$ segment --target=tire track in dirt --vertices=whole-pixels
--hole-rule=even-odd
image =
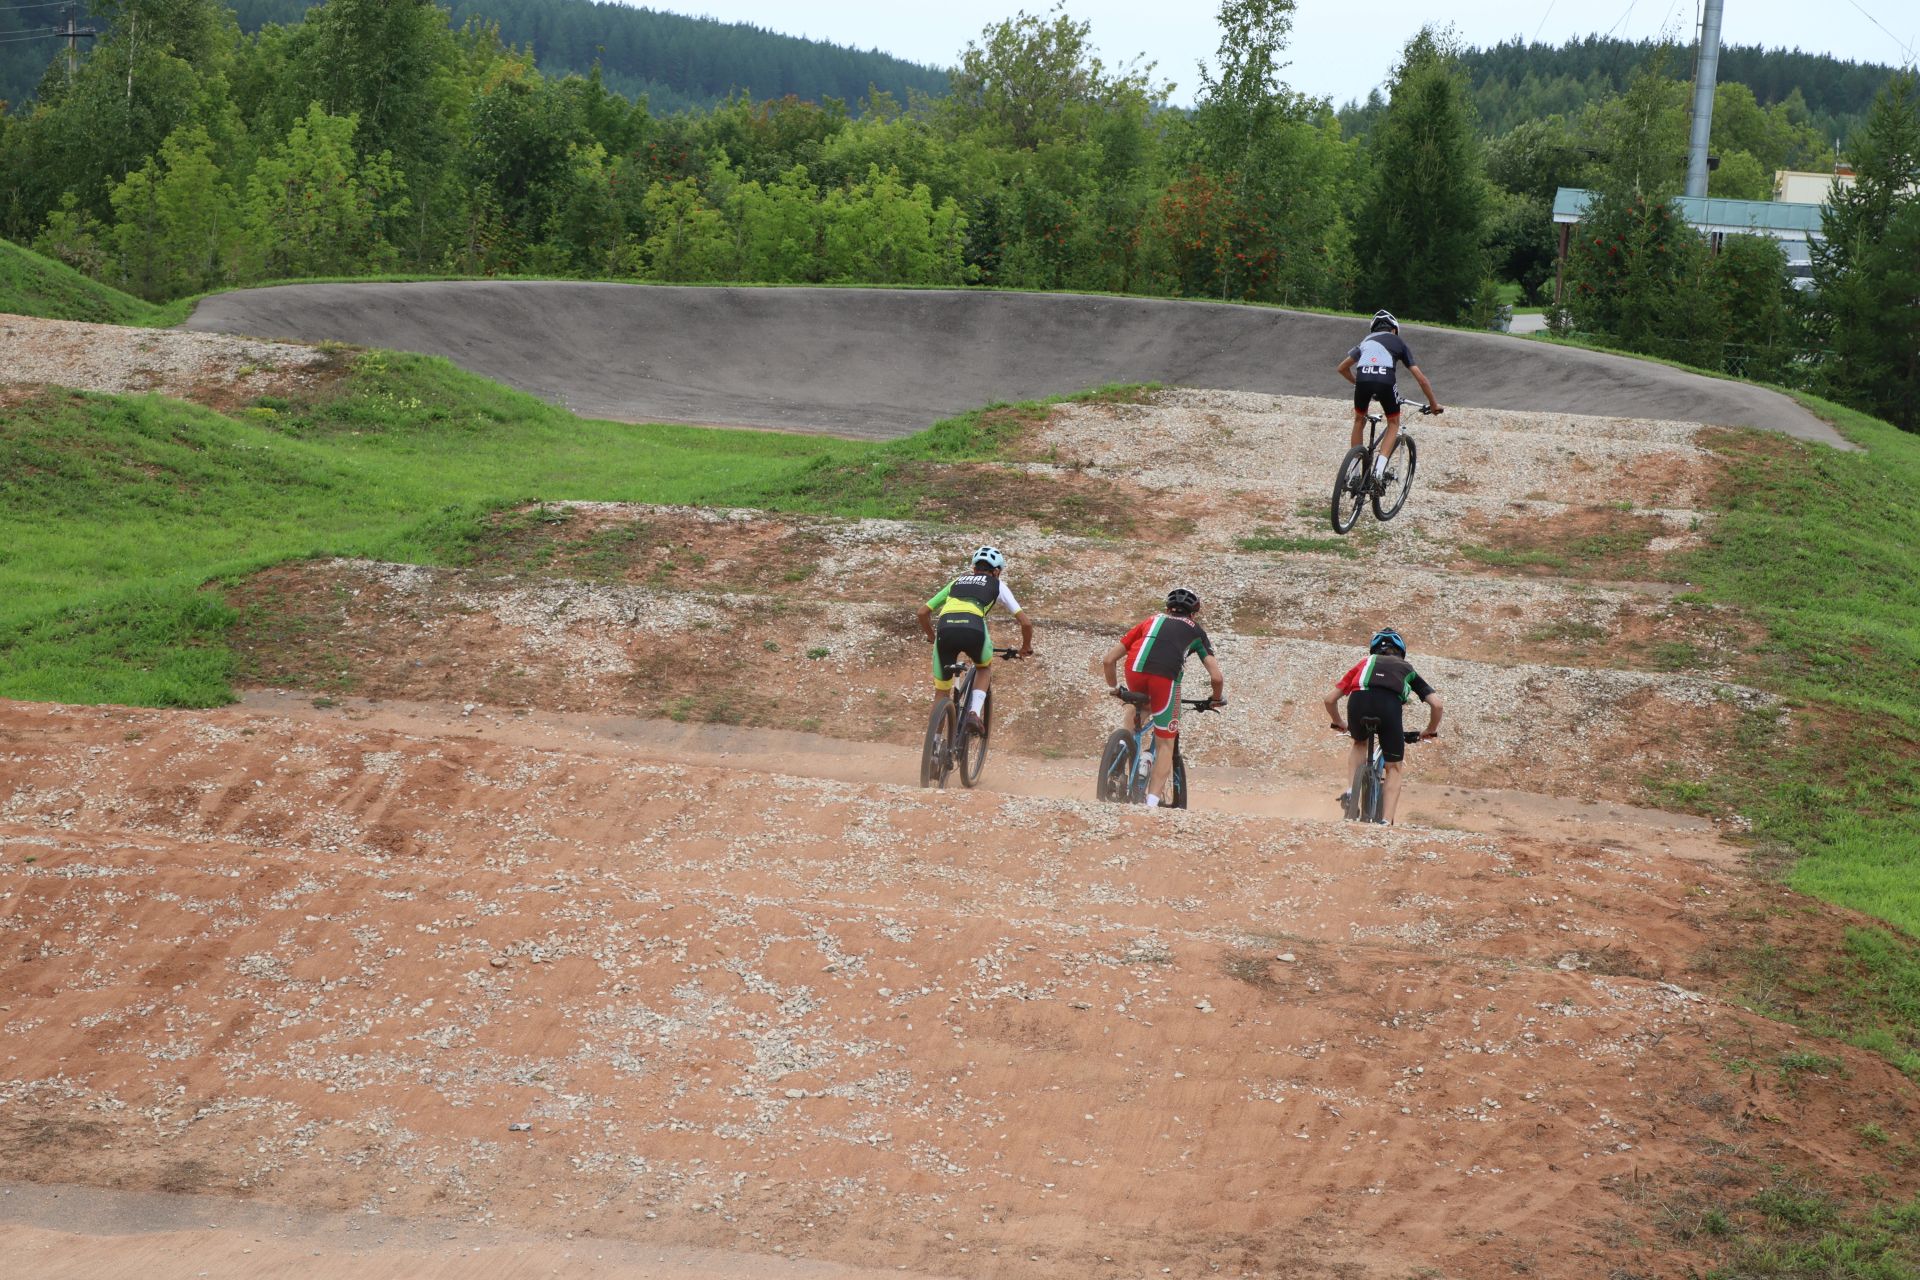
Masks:
[[[1706,1266],[1711,1243],[1662,1230],[1706,1186],[1729,1204],[1787,1170],[1868,1171],[1903,1197],[1917,1176],[1863,1151],[1860,1120],[1908,1132],[1912,1088],[1879,1058],[1821,1041],[1811,1071],[1800,1035],[1734,1004],[1721,957],[1786,898],[1745,871],[1728,827],[1641,807],[1649,774],[1713,770],[1728,727],[1790,733],[1791,716],[1735,679],[1753,632],[1738,620],[1675,598],[1671,557],[1698,533],[1711,466],[1689,427],[1451,416],[1422,480],[1477,485],[1471,494],[1416,487],[1417,511],[1330,549],[1310,490],[1327,461],[1326,403],[1173,392],[1146,406],[1070,407],[1020,442],[1021,466],[1109,474],[1189,521],[1183,540],[1148,550],[1029,525],[995,533],[1041,621],[1045,661],[1009,668],[985,790],[933,795],[908,786],[925,697],[911,604],[981,530],[585,504],[498,530],[464,571],[336,561],[273,570],[238,591],[256,687],[241,708],[182,714],[0,703],[0,1169],[31,1181],[196,1192],[435,1224],[466,1223],[938,1274],[1403,1276],[1412,1265],[1469,1276]],[[1195,727],[1196,811],[1157,815],[1084,801],[1093,750],[1114,716],[1087,665],[1116,629],[1173,578],[1198,583],[1213,607],[1234,704]],[[1405,828],[1358,828],[1329,820],[1343,746],[1319,726],[1318,694],[1353,654],[1354,582],[1372,582],[1450,697],[1449,738],[1417,750]],[[1506,522],[1539,534],[1553,573],[1469,555]],[[1577,525],[1612,503],[1660,504],[1633,540]],[[687,657],[687,636],[724,636],[727,660]],[[1839,938],[1845,918],[1816,910],[1804,927]],[[1139,443],[1095,459],[1072,453],[1111,439]]]

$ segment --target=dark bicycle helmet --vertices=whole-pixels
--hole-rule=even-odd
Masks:
[[[978,548],[973,555],[972,561],[974,568],[980,568],[983,564],[987,569],[997,572],[1004,569],[1006,562],[1004,554],[994,547],[989,545]]]
[[[1189,615],[1199,609],[1201,602],[1199,596],[1192,590],[1182,587],[1170,591],[1166,598],[1166,608],[1169,613],[1180,615]]]
[[[1369,652],[1375,654],[1382,653],[1390,649],[1403,658],[1407,653],[1405,641],[1395,629],[1389,627],[1378,630],[1372,637],[1369,643]]]
[[[1397,321],[1391,313],[1383,309],[1375,312],[1370,329],[1370,333],[1386,330],[1398,331],[1399,326]]]

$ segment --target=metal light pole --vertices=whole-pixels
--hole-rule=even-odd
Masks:
[[[1723,0],[1703,0],[1699,37],[1685,195],[1692,197],[1707,196],[1709,166],[1708,157],[1721,37]]]

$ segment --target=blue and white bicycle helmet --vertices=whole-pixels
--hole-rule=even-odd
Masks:
[[[998,572],[1004,569],[1007,557],[994,546],[986,545],[975,550],[972,559],[973,566],[977,568],[983,564],[993,571]]]
[[[1378,332],[1387,329],[1397,332],[1399,327],[1397,320],[1390,312],[1383,309],[1375,312],[1369,332]]]
[[[1375,654],[1382,653],[1390,649],[1402,657],[1406,656],[1407,650],[1405,641],[1395,629],[1389,627],[1378,630],[1372,637],[1369,643],[1369,652]]]

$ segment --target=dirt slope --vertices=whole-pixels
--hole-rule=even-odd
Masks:
[[[1722,767],[1725,731],[1797,732],[1791,713],[1737,682],[1742,624],[1679,599],[1671,555],[1700,533],[1713,466],[1693,427],[1466,413],[1420,427],[1421,485],[1402,519],[1328,546],[1317,505],[1330,404],[1223,393],[1165,393],[1146,405],[1074,407],[1028,435],[1007,471],[1040,497],[1063,485],[1119,504],[1085,517],[1182,522],[1180,538],[1152,551],[1003,513],[966,528],[596,505],[532,510],[505,519],[462,570],[333,561],[279,569],[234,589],[253,688],[242,706],[208,714],[0,705],[0,1174],[33,1183],[232,1197],[320,1211],[751,1256],[963,1276],[1679,1276],[1714,1259],[1707,1209],[1750,1223],[1752,1195],[1775,1186],[1875,1184],[1904,1198],[1920,1175],[1870,1148],[1862,1127],[1911,1141],[1913,1087],[1878,1058],[1801,1037],[1730,1002],[1738,955],[1777,917],[1834,946],[1847,922],[1748,877],[1728,830],[1652,807],[1664,783]],[[1231,678],[1229,710],[1191,726],[1196,809],[1156,815],[1088,802],[1092,753],[1114,717],[1088,669],[1099,648],[1173,579],[1197,583]],[[1014,584],[1040,619],[1042,659],[1005,670],[986,788],[940,795],[909,786],[925,703],[910,605],[984,535],[1010,551]],[[1356,828],[1332,820],[1342,747],[1319,724],[1318,697],[1375,622],[1354,586],[1385,600],[1451,706],[1446,739],[1418,748],[1406,827]],[[27,1213],[0,1228],[47,1260],[139,1257]]]

